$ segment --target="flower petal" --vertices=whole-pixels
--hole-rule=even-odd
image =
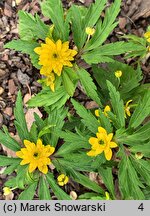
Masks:
[[[112,156],[112,150],[110,149],[107,151],[104,150],[104,155],[105,153],[106,160],[111,160]]]
[[[89,143],[92,145],[99,144],[98,141],[98,139],[94,137],[90,137],[89,139]]]
[[[107,131],[102,127],[98,127],[98,132],[101,133],[107,134]]]

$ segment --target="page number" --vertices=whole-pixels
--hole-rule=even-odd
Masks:
[[[141,203],[138,208],[139,210],[143,211],[144,210],[143,203]]]

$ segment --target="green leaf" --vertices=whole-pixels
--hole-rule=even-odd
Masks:
[[[147,143],[134,145],[130,148],[130,151],[136,153],[142,153],[145,157],[149,157],[150,159],[150,142]]]
[[[17,187],[21,189],[24,189],[24,186],[26,182],[26,178],[28,171],[28,165],[22,165],[24,166],[20,165],[22,166],[18,166],[16,180]]]
[[[125,143],[129,144],[130,145],[136,145],[139,141],[142,142],[148,140],[150,137],[150,122],[147,123],[143,126],[139,128],[135,133],[134,131],[131,135],[127,135],[127,137],[125,137]]]
[[[5,133],[3,133],[0,129],[0,143],[2,144],[13,151],[15,151],[15,152],[19,150],[20,150],[21,147],[16,140],[12,138],[8,132],[8,130],[7,132],[5,128]]]
[[[103,23],[102,23],[101,19],[99,23],[96,27],[96,31],[92,38],[91,39],[87,44],[84,49],[86,51],[94,49],[102,44],[106,39],[112,31],[116,26],[119,23],[115,22],[114,22],[117,16],[120,11],[121,0],[115,0],[115,2],[108,8],[107,8],[104,19]],[[102,8],[104,3],[102,0]],[[97,4],[97,8],[101,9]],[[95,15],[93,13],[91,16],[92,19],[92,15],[94,16]],[[96,3],[98,3],[100,4],[98,0]],[[98,12],[98,9],[97,10]],[[96,16],[95,17],[96,19]]]
[[[30,140],[35,143],[36,143],[38,135],[38,131],[37,126],[35,122],[33,122],[33,123],[30,130]]]
[[[123,100],[120,99],[120,95],[119,92],[117,92],[115,87],[107,80],[107,85],[108,87],[111,100],[111,103],[114,113],[115,114],[119,124],[120,124],[120,127],[125,127],[125,123],[124,110],[124,105]]]
[[[45,0],[45,1],[41,3],[41,6],[42,12],[44,15],[45,16],[51,19],[51,20],[54,25],[54,29],[57,39],[62,39],[60,40],[67,41],[68,39],[68,29],[65,29],[69,26],[65,25],[64,14],[62,4],[63,3],[59,0]]]
[[[74,170],[71,174],[72,177],[75,181],[84,186],[87,188],[91,189],[93,191],[97,192],[101,194],[105,194],[104,193],[103,189],[94,182],[91,181],[88,177],[84,175],[79,173],[80,172],[75,171]]]
[[[148,89],[146,92],[145,90],[144,98],[143,96],[142,100],[140,100],[135,110],[130,119],[129,123],[129,127],[131,127],[135,128],[139,126],[143,121],[150,113],[150,92]]]
[[[107,0],[96,0],[95,3],[91,4],[87,12],[87,14],[86,14],[83,22],[84,28],[89,27],[91,27],[92,28],[97,22],[100,16],[100,15],[104,8],[107,2]]]
[[[20,10],[18,14],[19,14],[19,34],[21,39],[23,40],[30,41],[34,39],[41,39],[45,40],[45,39],[48,34],[49,30],[49,26],[45,25],[41,20],[37,13],[35,17],[28,13],[22,10]]]
[[[14,158],[2,155],[0,155],[0,166],[7,166],[12,164],[13,163],[17,164],[18,162],[19,164],[20,160],[19,158]]]
[[[40,178],[39,183],[38,193],[40,200],[51,200],[50,192],[48,184],[46,179],[44,175],[43,174]]]
[[[79,103],[72,99],[71,102],[72,100],[73,105],[76,110],[78,115],[83,119],[81,120],[85,126],[87,126],[88,129],[95,134],[97,131],[99,126],[100,126],[97,120],[93,114],[83,106],[79,104]]]
[[[22,141],[26,139],[29,140],[30,140],[30,136],[27,126],[24,113],[23,108],[21,93],[19,90],[18,94],[16,104],[14,111],[14,115],[16,120],[15,121],[15,125],[17,129],[19,136],[20,137]]]
[[[75,81],[71,79],[71,74],[69,73],[75,73],[75,71],[69,68],[64,68],[62,75],[62,79],[63,83],[65,89],[69,96],[70,95],[72,97],[75,91],[75,89],[76,85],[72,82]]]
[[[4,170],[3,174],[8,175],[9,175],[17,169],[20,162],[20,160],[13,161],[13,164],[12,164]]]
[[[57,155],[57,156],[69,154],[69,153],[74,151],[77,150],[84,148],[89,148],[89,144],[88,142],[89,136],[87,137],[88,136],[83,136],[80,134],[74,133],[70,131],[62,132],[62,131],[59,133],[61,138],[63,138],[65,142],[58,150],[55,155]]]
[[[96,91],[97,89],[97,88],[92,79],[90,75],[85,69],[81,68],[77,71],[77,72],[82,85],[85,90],[86,94],[92,99],[100,105],[101,105],[101,103],[98,95]]]
[[[4,47],[7,48],[13,49],[17,51],[21,51],[23,53],[29,54],[31,59],[32,64],[37,68],[40,69],[41,65],[40,67],[38,64],[39,55],[34,52],[34,49],[40,45],[38,43],[34,41],[18,40],[12,40],[12,41],[7,43]]]
[[[35,194],[35,191],[37,187],[37,182],[35,182],[30,185],[20,194],[18,199],[21,200],[32,200]]]
[[[78,48],[79,49],[81,49],[84,44],[86,38],[85,35],[83,37],[84,32],[83,34],[82,23],[82,17],[81,12],[79,6],[73,5],[72,6],[70,10],[71,10],[71,17],[72,27],[73,37],[75,44]]]
[[[131,158],[131,161],[136,170],[145,181],[145,184],[149,186],[150,186],[150,163],[149,161],[141,160],[143,159],[137,160],[135,158]]]
[[[144,195],[140,188],[141,187],[143,187],[142,183],[140,181],[136,171],[132,165],[130,160],[127,156],[123,155],[122,159],[119,164],[119,187],[122,195],[122,199],[125,199],[144,200]]]
[[[53,109],[62,107],[70,96],[67,93],[64,88],[65,87],[59,87],[59,89],[58,89],[54,92],[50,91],[49,87],[48,89],[46,88],[44,89],[34,97],[30,99],[28,103],[29,107],[31,107],[52,106],[51,108]]]
[[[108,168],[110,167],[106,168],[106,169],[101,167],[98,171],[100,176],[101,176],[105,185],[109,191],[112,195],[115,200],[115,190],[114,185],[112,172],[112,168]]]
[[[91,51],[87,52],[85,52],[82,56],[83,59],[89,64],[96,64],[102,62],[112,62],[113,60],[112,61],[113,56],[123,54],[127,52],[129,52],[133,50],[139,49],[141,49],[142,51],[143,47],[139,45],[137,48],[137,45],[128,43],[123,41],[121,41],[119,42],[111,43],[103,45]]]
[[[70,196],[66,193],[59,187],[54,179],[54,178],[53,174],[49,173],[46,175],[47,180],[50,185],[51,188],[56,196],[57,196],[58,200],[71,200]]]

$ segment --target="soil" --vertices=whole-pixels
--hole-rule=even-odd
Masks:
[[[0,0],[0,129],[3,125],[7,125],[9,131],[12,135],[16,135],[16,133],[13,122],[14,120],[13,110],[18,90],[21,89],[22,93],[24,96],[31,92],[31,94],[35,94],[39,92],[41,88],[40,84],[37,81],[40,77],[39,71],[33,67],[28,56],[19,52],[13,51],[15,50],[4,49],[4,44],[13,39],[19,39],[17,26],[18,22],[18,16],[17,14],[19,10],[24,10],[33,14],[38,13],[43,20],[48,21],[42,17],[38,0]],[[118,17],[119,21],[119,25],[118,26],[109,37],[108,41],[113,42],[117,41],[119,36],[125,34],[129,34],[131,33],[141,37],[150,23],[150,2],[146,0],[122,0],[122,4],[121,11]],[[88,107],[95,106],[93,102],[88,100],[88,99],[80,89],[77,89],[74,96],[76,97]],[[150,66],[149,61],[143,62],[142,67],[143,75],[144,73],[143,83],[147,83],[150,82]],[[70,7],[72,3],[74,3],[87,6],[95,0],[62,0],[65,8]],[[10,177],[5,175],[1,174],[3,169],[4,168],[0,168],[0,188],[3,188],[4,182]],[[4,150],[0,144],[0,154],[7,154],[7,150]],[[2,195],[2,189],[0,192],[0,200],[5,199]],[[14,199],[18,197],[18,193],[16,190]],[[113,1],[109,0],[108,5]],[[130,64],[130,61],[127,62]]]

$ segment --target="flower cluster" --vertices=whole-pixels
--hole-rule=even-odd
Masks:
[[[106,160],[111,160],[112,156],[112,152],[111,148],[116,148],[118,146],[115,142],[111,141],[113,137],[113,133],[111,133],[107,134],[107,131],[102,127],[98,127],[98,132],[96,133],[96,137],[90,137],[89,142],[92,146],[90,151],[88,152],[87,153],[88,156],[96,156],[104,152],[104,154],[106,158]]]
[[[21,151],[16,152],[16,154],[18,157],[22,158],[22,160],[20,164],[21,165],[29,164],[29,173],[33,172],[36,168],[40,169],[38,170],[45,174],[49,171],[48,170],[47,164],[48,165],[52,163],[49,157],[51,155],[54,153],[55,149],[56,148],[52,147],[49,145],[44,146],[42,143],[42,142],[39,138],[37,141],[37,144],[34,144],[34,143],[27,140],[24,140],[24,144],[26,148],[21,148]]]
[[[46,76],[46,78],[45,82],[47,86],[50,86],[51,90],[54,91],[54,87],[55,75],[60,76],[62,71],[64,65],[65,66],[71,67],[73,66],[71,62],[69,62],[74,60],[74,57],[77,53],[77,51],[70,49],[69,48],[69,41],[62,43],[61,39],[56,42],[47,37],[45,40],[45,43],[41,43],[41,47],[37,47],[33,50],[39,55],[39,60],[38,64],[42,66],[40,72],[41,74]]]

